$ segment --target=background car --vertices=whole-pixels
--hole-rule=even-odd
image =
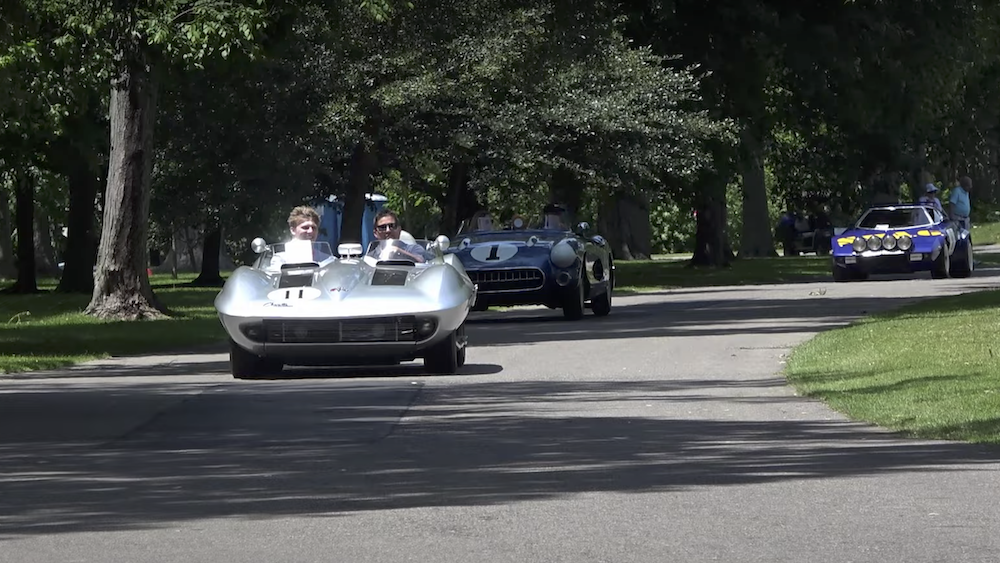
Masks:
[[[867,210],[854,225],[836,237],[833,245],[832,270],[835,281],[866,279],[870,274],[930,271],[933,278],[966,277],[971,275],[974,263],[971,233],[959,224],[946,218],[942,212],[932,206],[919,204],[875,206]]]
[[[214,302],[230,341],[230,361],[234,378],[253,378],[276,374],[286,365],[382,365],[422,358],[427,370],[436,373],[453,373],[465,363],[467,339],[463,325],[475,299],[475,288],[458,259],[443,252],[449,245],[448,237],[440,237],[417,259],[410,258],[413,246],[399,241],[376,241],[366,254],[360,244],[341,244],[335,256],[326,242],[297,241],[268,245],[261,239],[254,239],[253,248],[259,254],[254,264],[236,269]]]
[[[503,227],[494,224],[490,216],[483,213],[477,215],[460,230],[450,251],[459,258],[470,278],[477,286],[477,298],[473,309],[481,311],[491,306],[538,305],[562,309],[565,319],[576,320],[582,318],[586,307],[590,307],[595,315],[604,316],[610,314],[614,284],[614,264],[609,244],[599,235],[591,233],[588,223],[579,223],[573,231],[567,226],[572,224],[570,215],[562,206],[550,205],[545,208],[543,217],[529,225],[522,217],[515,217]]]

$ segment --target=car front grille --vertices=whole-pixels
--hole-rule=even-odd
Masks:
[[[271,319],[264,322],[265,341],[269,343],[314,343],[411,342],[416,340],[415,316],[398,316],[392,317],[349,319],[340,320],[330,319]]]
[[[483,293],[518,291],[528,291],[543,288],[545,276],[542,271],[536,268],[517,268],[514,269],[468,271],[469,276],[472,282],[478,286],[478,292]]]

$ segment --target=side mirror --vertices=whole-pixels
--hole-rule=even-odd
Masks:
[[[442,260],[445,252],[451,245],[449,237],[445,235],[440,235],[432,242],[434,252],[438,260]]]
[[[258,237],[253,239],[251,243],[251,247],[254,252],[258,254],[262,253],[266,247],[266,243],[263,238]]]
[[[577,229],[578,233],[582,235],[588,232],[590,228],[590,226],[588,222],[581,222],[577,225]]]
[[[359,243],[344,243],[338,245],[337,253],[341,258],[360,257],[362,254],[363,246]]]

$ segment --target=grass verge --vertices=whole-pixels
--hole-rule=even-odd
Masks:
[[[972,224],[972,238],[974,245],[1000,244],[1000,223],[985,223],[981,224]]]
[[[831,276],[830,256],[800,256],[744,259],[734,260],[730,268],[703,268],[687,267],[688,260],[653,260],[616,262],[616,291],[624,292],[687,287],[764,284],[814,280]]]
[[[220,289],[184,286],[196,276],[192,274],[173,280],[167,273],[150,278],[154,291],[176,315],[167,319],[137,322],[116,322],[99,320],[81,313],[91,299],[89,295],[58,294],[50,291],[55,287],[55,280],[40,280],[39,287],[44,292],[28,295],[0,295],[0,374],[61,367],[99,358],[178,350],[224,340],[225,335],[212,303]]]
[[[998,444],[1000,437],[1000,345],[996,338],[1000,325],[1000,291],[983,291],[922,302],[893,312],[871,316],[851,326],[823,333],[796,349],[789,359],[786,372],[789,381],[802,395],[818,398],[854,420],[864,421],[901,432],[912,437]]]

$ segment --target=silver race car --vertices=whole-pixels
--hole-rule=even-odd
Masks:
[[[256,378],[279,374],[285,365],[389,365],[422,357],[427,370],[434,373],[453,373],[465,363],[467,339],[463,325],[476,297],[476,290],[457,257],[443,252],[451,242],[444,235],[432,242],[374,241],[364,254],[360,244],[341,244],[335,256],[327,242],[295,241],[267,245],[260,237],[251,244],[258,256],[252,266],[242,266],[232,273],[214,303],[229,338],[231,370],[235,378]]]

